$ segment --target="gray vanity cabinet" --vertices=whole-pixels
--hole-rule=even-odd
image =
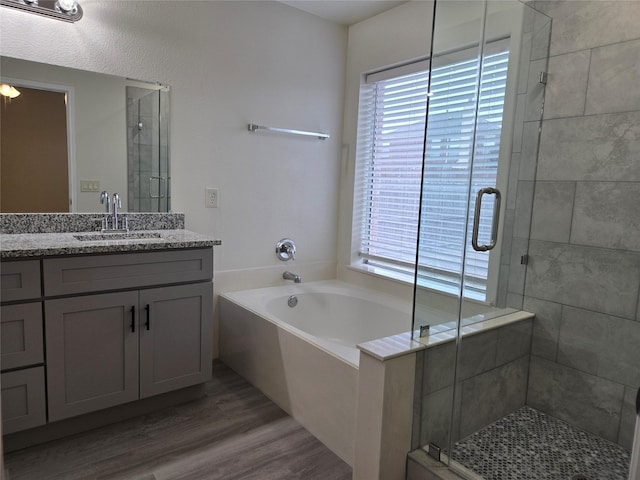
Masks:
[[[2,435],[9,434],[3,443],[13,449],[35,444],[47,438],[56,438],[142,412],[149,412],[161,407],[196,398],[202,394],[202,384],[210,380],[212,371],[213,323],[213,244],[219,243],[185,231],[169,233],[152,246],[136,238],[110,243],[82,242],[67,234],[50,234],[38,240],[44,246],[36,253],[30,244],[24,250],[16,237],[2,243],[0,271],[0,374],[2,421]]]
[[[51,422],[95,411],[205,382],[211,378],[212,340],[212,249],[191,250],[48,259],[44,259],[45,320],[48,414]],[[100,293],[115,286],[122,291]],[[57,294],[62,298],[46,298]]]

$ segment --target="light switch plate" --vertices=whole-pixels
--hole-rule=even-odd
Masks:
[[[80,191],[83,192],[99,192],[100,190],[100,182],[96,180],[80,180]]]

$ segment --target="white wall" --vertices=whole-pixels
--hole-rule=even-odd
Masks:
[[[359,90],[362,74],[428,56],[430,51],[433,5],[432,1],[418,1],[405,4],[349,27],[345,98],[343,139],[344,143],[340,198],[338,273],[339,278],[372,287],[382,289],[411,301],[413,289],[411,285],[384,280],[347,269],[354,254],[352,247],[353,200]]]
[[[224,245],[215,249],[216,292],[282,283],[281,273],[288,268],[302,275],[303,281],[335,276],[339,178],[346,49],[346,28],[274,1],[252,1],[129,1],[83,0],[84,17],[73,25],[2,7],[0,18],[0,55],[147,80],[158,80],[171,86],[170,148],[173,210],[185,212],[187,229],[221,238]],[[329,132],[330,141],[247,132],[247,123]],[[296,262],[281,263],[275,256],[275,243],[286,235],[297,241],[298,253]],[[204,209],[204,187],[219,188],[219,209]]]

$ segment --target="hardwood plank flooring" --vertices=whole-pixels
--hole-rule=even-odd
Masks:
[[[56,441],[7,454],[5,458],[5,480],[114,480],[118,479],[149,480],[203,479],[248,480],[350,480],[352,475],[350,467],[260,392],[221,362],[215,362],[213,372],[213,379],[206,385],[206,397],[195,401]]]

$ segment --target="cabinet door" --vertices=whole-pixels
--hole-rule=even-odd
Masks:
[[[49,300],[45,301],[45,314],[48,404],[50,422],[120,404],[138,399],[138,329],[137,320],[138,291]]]
[[[213,286],[211,282],[160,288],[140,291],[140,397],[143,398],[207,381],[211,378],[213,321],[212,316]]]

